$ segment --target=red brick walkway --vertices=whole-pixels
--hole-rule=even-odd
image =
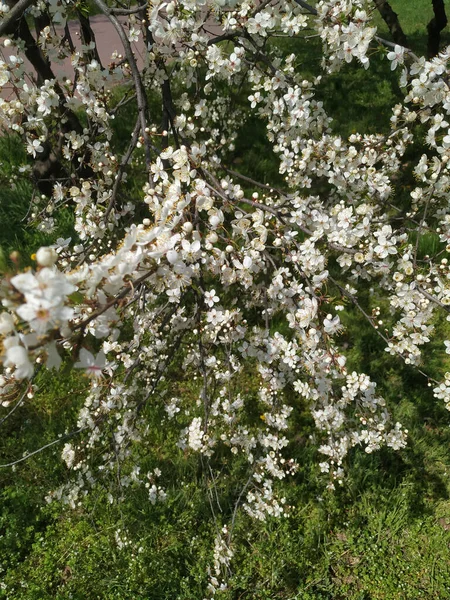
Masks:
[[[108,65],[111,61],[111,56],[115,50],[120,54],[124,54],[123,46],[116,31],[106,16],[102,15],[96,15],[90,19],[91,26],[94,32],[98,51],[103,66]],[[73,80],[74,71],[69,58],[60,63],[52,63],[52,70],[57,78],[65,77]],[[80,29],[78,21],[72,21],[68,23],[70,32],[74,44],[77,49],[81,48]],[[132,44],[138,64],[142,65],[143,61],[143,57],[146,50],[145,46],[142,40],[137,43]],[[2,39],[0,47],[2,58],[5,62],[9,62],[9,57],[14,54],[14,49],[10,47],[4,48]],[[9,99],[13,93],[12,87],[8,85],[1,90],[1,96],[6,99]],[[31,77],[35,78],[35,73],[30,63],[25,61],[26,71]]]

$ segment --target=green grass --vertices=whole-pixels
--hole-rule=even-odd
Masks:
[[[424,37],[424,31],[427,25],[434,15],[431,0],[391,0],[390,3],[393,10],[398,14],[401,25],[406,35],[414,35],[420,37]]]
[[[407,449],[398,453],[387,449],[370,456],[356,449],[350,454],[346,484],[331,494],[317,471],[317,451],[307,440],[315,431],[310,417],[302,406],[297,406],[292,422],[290,454],[298,460],[301,469],[281,486],[290,507],[289,517],[260,524],[240,513],[236,522],[235,551],[228,591],[217,596],[223,600],[246,599],[375,600],[392,599],[409,600],[449,598],[450,556],[450,456],[450,414],[438,403],[433,401],[425,380],[403,364],[394,364],[369,326],[364,326],[350,310],[347,322],[349,368],[358,363],[378,381],[396,420],[400,419],[411,432]],[[0,471],[2,514],[0,521],[0,562],[4,570],[0,577],[8,588],[8,598],[30,600],[57,599],[201,599],[215,533],[209,503],[196,457],[186,457],[176,448],[177,434],[161,424],[161,406],[149,406],[146,413],[152,434],[142,456],[144,469],[161,466],[168,502],[151,506],[143,489],[130,489],[121,505],[109,505],[106,486],[100,482],[75,510],[42,503],[47,491],[66,481],[67,473],[58,460],[60,448],[56,446],[19,465],[15,471]],[[29,405],[19,410],[2,437],[0,453],[7,461],[54,438],[73,421],[88,381],[81,375],[61,378],[57,386],[52,375],[42,374],[37,381],[40,391]],[[231,471],[218,491],[226,523],[239,471]],[[195,382],[179,381],[178,393],[196,399],[198,392]],[[118,549],[113,533],[119,528],[127,532],[130,547]],[[424,357],[433,375],[444,366],[433,360],[434,348]],[[242,384],[249,401],[257,388],[251,376]],[[168,373],[168,382],[174,381],[174,373]]]
[[[432,0],[390,0],[390,4],[392,8],[398,15],[399,22],[407,38],[409,48],[419,55],[426,54],[427,47],[426,28],[429,22],[434,16],[432,5]],[[376,21],[379,33],[383,37],[390,38],[387,26],[378,15]],[[450,44],[450,31],[448,26],[441,32],[441,50]],[[447,17],[449,17],[449,5],[445,3],[446,7]]]
[[[73,216],[69,210],[63,209],[55,213],[55,227],[53,232],[47,233],[40,231],[32,218],[32,214],[36,206],[33,202],[37,194],[32,183],[29,170],[22,172],[21,168],[30,166],[29,158],[18,136],[12,134],[0,136],[0,225],[0,274],[8,270],[11,266],[9,256],[12,251],[18,252],[18,264],[23,268],[31,263],[30,255],[41,246],[53,243],[59,237],[68,237],[73,234]]]

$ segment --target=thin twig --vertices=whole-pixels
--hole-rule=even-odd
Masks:
[[[126,57],[131,69],[136,92],[137,104],[141,126],[141,134],[144,140],[144,144],[147,168],[148,168],[151,162],[151,158],[149,138],[148,134],[146,117],[147,113],[147,101],[141,77],[133,52],[131,45],[125,32],[121,24],[113,13],[111,9],[107,6],[103,0],[93,0],[99,9],[106,15],[117,32],[122,43]]]
[[[29,386],[32,380],[35,376],[37,371],[36,371],[28,383],[27,389],[24,392],[20,399],[14,406],[0,421],[0,425],[4,423],[16,410],[18,408],[22,405],[27,395],[29,390]]]
[[[131,140],[126,153],[122,158],[113,186],[109,203],[107,208],[103,217],[104,221],[107,221],[109,216],[116,201],[116,196],[126,168],[131,157],[137,145],[139,137],[139,133],[141,126],[140,118],[138,118],[135,127],[133,131]]]
[[[21,458],[6,464],[1,464],[0,468],[5,468],[14,466],[24,461],[37,454],[54,445],[70,438],[87,429],[87,425],[83,427],[68,434],[64,435],[57,439],[51,442],[32,452],[27,454]]]
[[[144,4],[130,9],[112,8],[110,9],[111,13],[117,16],[124,16],[136,14],[148,8],[148,4]]]
[[[446,305],[445,305],[439,300],[432,295],[419,285],[415,288],[429,300],[434,303],[447,312],[450,313],[450,306]]]

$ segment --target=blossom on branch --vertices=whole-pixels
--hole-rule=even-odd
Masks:
[[[81,348],[79,355],[79,361],[75,363],[74,367],[76,368],[83,369],[88,376],[96,379],[104,378],[104,372],[110,370],[111,364],[106,361],[106,356],[102,350],[95,357],[91,352],[84,348]]]

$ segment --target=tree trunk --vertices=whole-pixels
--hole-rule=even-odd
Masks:
[[[387,25],[395,43],[405,47],[408,45],[406,36],[403,31],[399,21],[397,13],[395,13],[387,0],[373,0],[380,14]]]
[[[81,29],[82,40],[84,45],[88,46],[92,42],[96,42],[94,33],[91,27],[89,17],[87,17],[79,10],[77,10],[77,15],[80,23]],[[96,44],[94,49],[88,52],[88,57],[92,60],[96,60],[103,70],[103,67],[98,52]]]
[[[444,0],[432,0],[434,15],[433,19],[429,23],[427,27],[428,33],[428,45],[427,49],[429,58],[436,56],[439,52],[441,32],[447,25],[447,18],[444,4]]]

